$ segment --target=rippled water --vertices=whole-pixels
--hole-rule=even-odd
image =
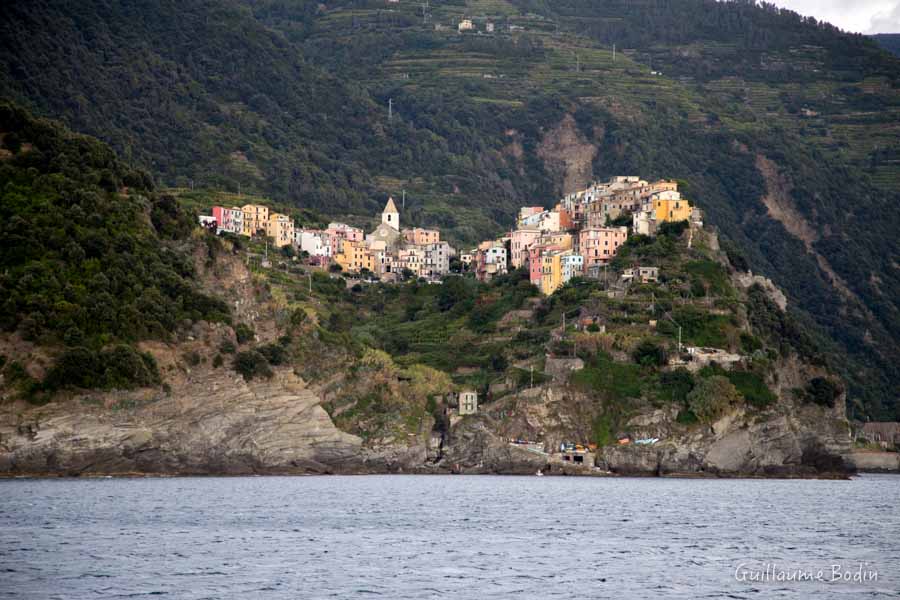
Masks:
[[[182,598],[564,598],[806,598],[898,597],[900,593],[900,476],[864,476],[852,481],[614,479],[465,476],[363,476],[353,477],[0,480],[0,598],[118,598],[154,595]],[[877,582],[739,582],[734,575],[743,562],[760,569],[772,562],[784,573],[824,569],[830,579],[832,564],[877,571]]]

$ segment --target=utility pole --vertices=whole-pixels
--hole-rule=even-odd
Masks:
[[[402,210],[405,210],[405,189],[403,189],[402,192]]]
[[[613,62],[617,61],[616,60],[616,45],[617,44],[613,43]]]
[[[576,72],[580,72],[580,60],[579,56],[576,51],[575,55],[576,61]]]
[[[238,182],[238,196],[241,197],[241,184],[242,183]]]
[[[309,287],[308,289],[310,294],[312,293],[311,278],[311,272],[308,272],[307,275],[308,275],[308,279]]]
[[[389,121],[393,120],[392,119],[392,98],[389,98]]]
[[[667,313],[665,316],[674,324],[678,327],[678,349],[679,355],[682,351],[682,329],[681,325],[674,320],[671,315]]]
[[[530,383],[530,388],[533,388],[533,381],[534,377],[533,376],[534,371],[534,367],[532,364],[530,367],[530,374],[531,378]]]

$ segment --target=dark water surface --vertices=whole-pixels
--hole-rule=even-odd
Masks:
[[[850,481],[719,480],[458,476],[264,477],[235,478],[0,480],[0,598],[66,599],[159,596],[175,598],[522,598],[867,598],[900,596],[900,477],[867,475]],[[753,574],[739,569],[744,563],[763,577],[768,562],[771,576],[822,571],[823,581],[738,581]],[[832,582],[832,564],[845,574],[863,563],[863,572],[877,572],[877,581]]]

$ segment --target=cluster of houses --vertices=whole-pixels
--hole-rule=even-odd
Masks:
[[[650,183],[635,176],[619,176],[605,182],[595,182],[585,189],[565,196],[551,209],[535,206],[522,207],[518,215],[516,228],[498,239],[485,241],[459,257],[462,264],[480,280],[488,281],[513,269],[527,268],[532,283],[548,296],[575,277],[598,278],[631,234],[654,236],[662,223],[689,221],[696,226],[702,226],[702,214],[680,195],[676,181],[662,180]],[[319,266],[339,265],[344,272],[368,274],[387,282],[410,276],[437,281],[450,272],[450,263],[456,252],[435,229],[401,228],[399,212],[393,200],[389,198],[376,228],[370,233],[343,223],[333,222],[325,229],[297,228],[289,216],[272,211],[266,206],[249,204],[241,207],[213,207],[211,216],[201,217],[201,223],[218,230],[248,236],[263,232],[278,247],[291,245]],[[644,266],[625,271],[624,278],[645,283],[657,281],[657,268]]]
[[[549,296],[574,277],[599,278],[602,270],[614,257],[630,233],[654,236],[662,223],[686,221],[702,226],[702,214],[680,195],[676,182],[662,180],[651,183],[634,176],[619,176],[605,182],[595,183],[583,190],[565,196],[550,210],[537,206],[520,208],[516,229],[498,239],[483,242],[470,252],[461,255],[461,259],[478,278],[486,281],[511,269],[528,268],[531,282]],[[658,271],[652,267],[639,267],[628,272],[628,278],[646,282],[657,280]],[[614,221],[619,223],[630,216],[630,225],[611,226]]]
[[[363,230],[343,223],[331,222],[326,229],[309,229],[296,227],[289,216],[274,212],[265,206],[251,204],[229,208],[214,205],[211,216],[200,216],[200,223],[221,232],[228,232],[247,236],[262,233],[272,239],[276,247],[292,246],[299,252],[306,253],[312,263],[321,266],[338,264],[345,273],[368,273],[385,281],[396,280],[404,275],[437,280],[450,272],[450,260],[457,252],[446,242],[441,240],[439,230],[417,228],[401,229],[399,211],[390,197],[381,216],[381,222],[372,232],[365,234]]]

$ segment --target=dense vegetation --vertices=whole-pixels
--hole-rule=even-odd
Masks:
[[[796,324],[808,329],[845,378],[858,411],[880,418],[894,418],[900,380],[894,367],[900,359],[900,274],[892,261],[898,253],[900,166],[900,62],[864,36],[851,35],[770,5],[746,1],[455,0],[422,6],[418,3],[387,4],[382,0],[181,2],[139,10],[124,2],[92,3],[48,0],[0,6],[0,81],[6,94],[112,143],[127,160],[160,174],[165,184],[263,191],[277,200],[367,224],[389,194],[407,190],[404,222],[441,226],[453,241],[475,241],[509,225],[518,204],[548,202],[564,190],[565,173],[544,146],[567,114],[573,116],[580,142],[598,147],[589,170],[597,178],[624,173],[683,179],[685,193],[742,253],[747,267],[772,277],[787,293]],[[796,210],[803,240],[771,217],[762,197],[783,192]],[[474,17],[481,31],[489,18],[496,26],[496,35],[457,35],[454,24],[463,16]]]
[[[0,253],[0,327],[7,332],[16,331],[24,341],[52,347],[66,346],[45,382],[49,390],[71,384],[84,387],[126,387],[160,382],[152,357],[132,349],[135,342],[150,338],[167,339],[187,320],[228,321],[229,311],[223,301],[201,293],[192,280],[193,264],[186,247],[195,224],[172,197],[155,193],[148,174],[123,165],[106,145],[88,137],[72,134],[53,122],[37,119],[13,105],[0,103],[0,237],[3,249]]]
[[[886,50],[887,50],[895,55],[900,56],[900,34],[893,33],[895,34],[877,34],[872,36],[879,45]]]

